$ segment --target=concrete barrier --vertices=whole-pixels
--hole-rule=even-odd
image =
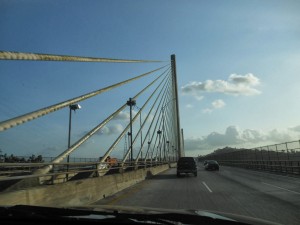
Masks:
[[[155,175],[169,169],[170,165],[167,164],[155,167],[136,170],[121,174],[117,174],[100,177],[89,178],[80,180],[70,181],[65,183],[35,187],[23,190],[13,191],[0,193],[0,205],[15,205],[19,204],[47,206],[74,206],[85,205],[96,201],[114,194],[120,191],[146,179],[147,177]]]

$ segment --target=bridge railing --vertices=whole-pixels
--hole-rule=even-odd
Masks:
[[[221,165],[236,167],[237,167],[262,171],[266,171],[278,173],[283,174],[296,175],[300,176],[300,161],[291,161],[285,160],[275,161],[271,161],[265,160],[267,161],[243,160],[227,160],[222,161],[217,162]]]
[[[1,162],[14,163],[35,163],[39,162],[44,163],[42,162],[48,163],[54,160],[57,157],[43,156],[40,160],[34,161],[33,162],[30,158],[30,156],[13,156],[13,158],[10,156],[6,157],[5,159],[4,156]],[[95,162],[99,161],[99,158],[95,158],[91,157],[92,158],[80,157],[69,157],[69,162],[74,162],[72,163],[79,162]],[[66,160],[65,161],[66,163]]]
[[[4,191],[8,188],[12,187],[12,190],[16,190],[26,188],[31,188],[35,186],[45,185],[49,185],[68,182],[69,181],[79,180],[89,178],[102,176],[128,172],[139,169],[145,169],[151,167],[155,167],[168,164],[169,165],[173,162],[169,161],[152,161],[148,160],[145,162],[140,162],[136,163],[132,162],[118,163],[114,165],[110,165],[109,163],[89,162],[65,163],[0,163],[0,191]],[[52,169],[46,174],[36,174],[35,171],[50,165]],[[20,182],[18,181],[23,181],[23,183],[13,187],[13,184]]]
[[[244,149],[232,148],[228,147],[221,149],[217,150],[212,153],[202,157],[200,157],[200,160],[216,160],[222,165],[252,169],[263,171],[276,172],[276,173],[292,175],[300,176],[300,140],[288,142],[277,144],[258,147],[253,148],[249,149]]]

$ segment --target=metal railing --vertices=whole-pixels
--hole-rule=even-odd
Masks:
[[[288,160],[280,161],[259,161],[235,160],[227,161],[218,161],[219,164],[227,166],[238,167],[247,169],[251,169],[255,170],[273,172],[283,174],[296,175],[300,175],[300,161],[286,161]]]
[[[12,158],[10,162],[10,156],[7,156],[7,160],[8,160],[7,162],[3,156],[3,160],[0,162],[13,163],[30,163],[34,163],[34,162],[30,160],[31,156],[12,156],[18,160],[13,160]],[[92,158],[74,157],[70,157],[69,160],[69,162],[95,162],[99,161],[99,158]],[[43,156],[40,162],[43,163],[43,162],[47,163],[53,161],[56,157]]]
[[[169,165],[173,162],[159,161],[154,161],[149,160],[145,161],[136,163],[132,162],[127,162],[123,163],[119,162],[113,165],[107,162],[103,163],[96,162],[92,162],[84,163],[86,162],[66,163],[0,163],[0,191],[4,191],[8,188],[12,189],[11,188],[11,182],[15,183],[25,181],[21,184],[17,185],[16,187],[12,187],[13,190],[17,190],[20,188],[30,188],[35,186],[46,185],[51,185],[59,183],[64,183],[70,181],[78,180],[95,177],[104,176],[121,173],[124,173],[139,169],[144,169],[168,164]],[[52,169],[46,174],[36,174],[35,171],[41,168],[43,168],[46,166],[51,166]],[[30,180],[30,182],[26,182],[26,180]]]
[[[217,150],[212,153],[205,156],[200,157],[199,160],[216,160],[222,165],[258,170],[290,175],[300,176],[300,140],[289,142],[258,147],[248,149],[243,149],[231,148],[227,147],[222,149]]]

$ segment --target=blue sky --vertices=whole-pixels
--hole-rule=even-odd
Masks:
[[[190,155],[204,154],[217,148],[227,146],[252,147],[300,139],[299,99],[300,49],[300,2],[288,0],[242,1],[192,1],[129,1],[125,0],[113,1],[66,1],[0,0],[0,50],[12,51],[117,58],[170,60],[170,54],[176,54],[179,92],[181,125],[184,130],[186,153]],[[1,121],[98,89],[159,67],[163,64],[113,64],[7,61],[0,61],[0,117]],[[21,155],[41,154],[51,156],[56,155],[66,147],[67,133],[67,110],[48,116],[1,133],[0,138],[0,147],[3,152]],[[73,133],[75,137],[79,136],[121,104],[120,95],[127,99],[131,96],[127,89],[121,89],[98,98],[83,103],[83,108],[74,115]],[[89,153],[82,149],[75,154],[82,157],[97,157],[109,144],[104,143],[112,136],[107,135],[106,139],[100,138],[93,140],[96,147],[91,147]],[[138,83],[128,87],[137,87]]]

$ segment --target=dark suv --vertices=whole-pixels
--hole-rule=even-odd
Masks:
[[[219,168],[219,165],[217,161],[213,160],[208,160],[206,164],[205,165],[205,169],[208,170],[217,170],[218,172]]]
[[[192,157],[182,157],[178,160],[177,165],[177,176],[179,177],[181,173],[193,173],[195,177],[196,175],[197,177],[197,165],[195,159]]]

